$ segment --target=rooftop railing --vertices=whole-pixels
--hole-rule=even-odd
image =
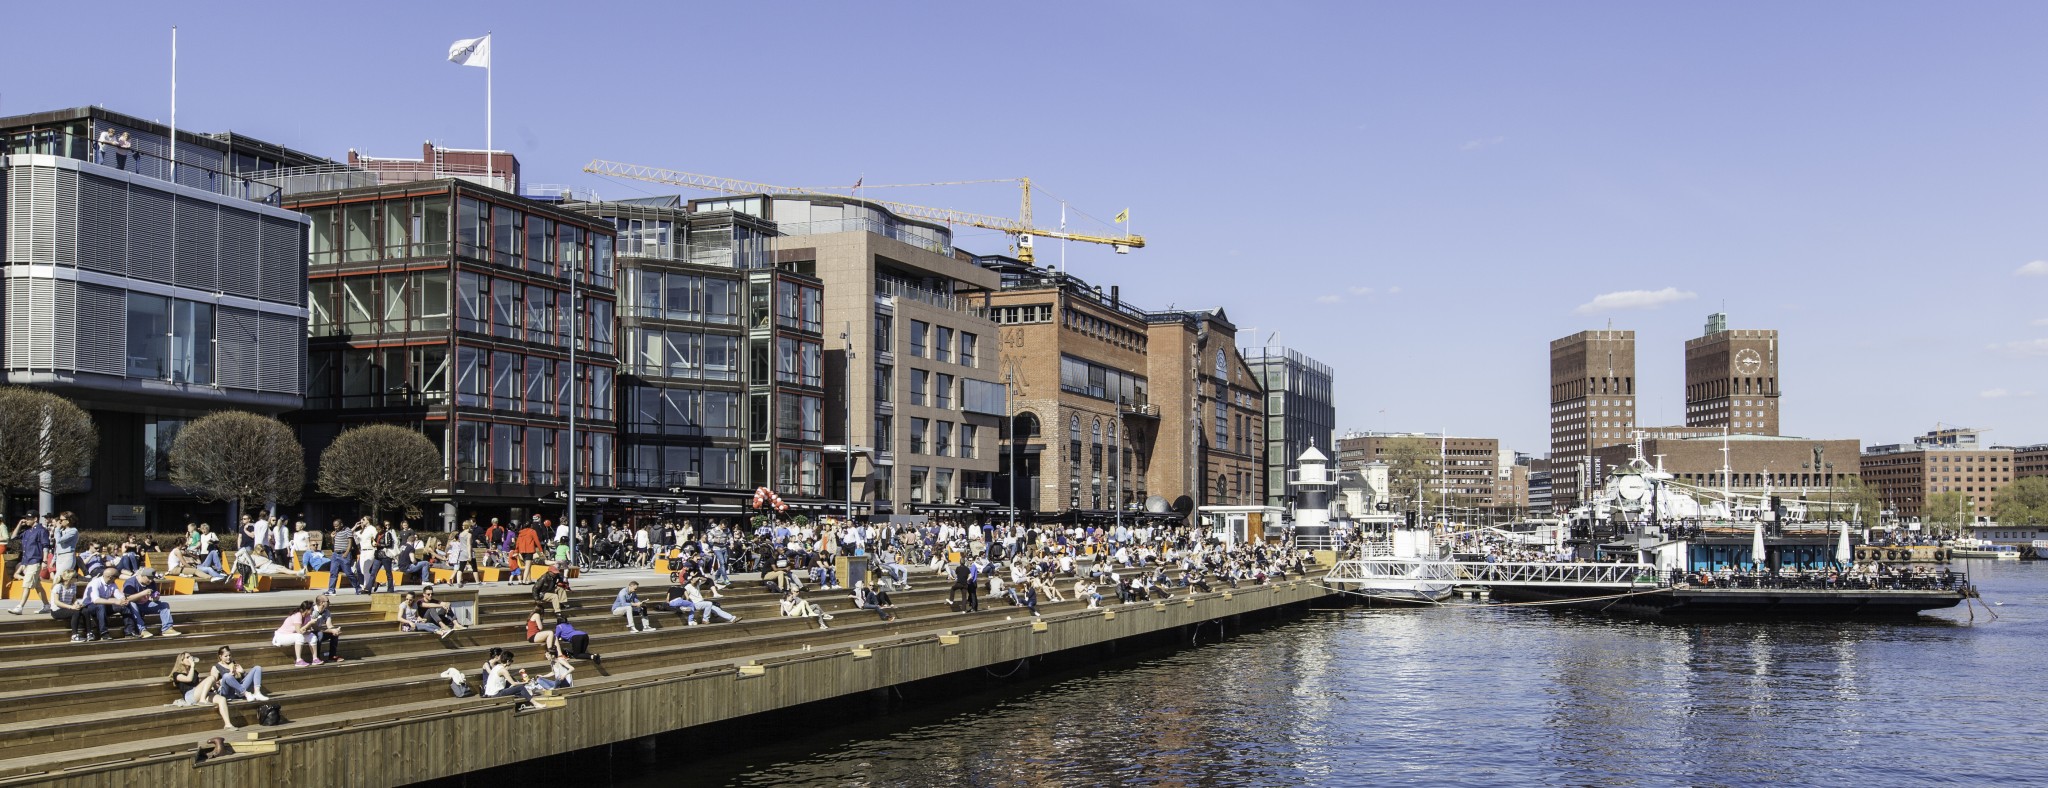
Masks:
[[[933,306],[957,311],[976,316],[985,316],[986,310],[972,299],[917,287],[901,280],[887,277],[877,277],[875,285],[877,295],[906,299]]]
[[[132,147],[126,149],[90,138],[49,129],[27,129],[0,138],[0,152],[15,155],[47,155],[83,161],[227,197],[277,206],[281,201],[281,190],[273,184],[187,162],[179,162]]]

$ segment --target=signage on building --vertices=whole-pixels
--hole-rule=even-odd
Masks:
[[[106,526],[110,528],[145,528],[147,507],[139,505],[109,505],[107,509]]]

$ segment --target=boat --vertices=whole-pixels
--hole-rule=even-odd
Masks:
[[[1796,514],[1811,510],[1798,500],[1774,508],[1770,494],[1742,496],[1681,483],[1644,459],[1638,441],[1636,458],[1610,476],[1585,505],[1575,510],[1548,560],[1531,560],[1527,546],[1503,542],[1504,550],[1484,561],[1460,561],[1451,553],[1450,530],[1412,521],[1364,522],[1324,582],[1374,597],[1436,601],[1456,587],[1485,586],[1500,600],[1654,618],[1739,620],[1781,618],[1832,620],[1903,618],[1959,605],[1977,593],[1963,572],[1915,564],[1921,551],[1858,551],[1851,522],[1801,522]]]
[[[2033,555],[2037,559],[2048,559],[2048,539],[2037,539],[2031,541],[2030,545]]]
[[[1962,539],[1953,543],[1948,550],[1948,557],[1956,559],[1963,559],[1967,558],[2001,560],[2017,560],[2021,557],[2019,549],[2015,546],[1994,543],[1976,539]]]

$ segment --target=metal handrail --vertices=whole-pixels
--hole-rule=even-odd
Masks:
[[[87,162],[228,197],[271,205],[280,205],[282,191],[278,186],[250,177],[214,169],[186,161],[178,161],[134,148],[123,150],[102,144],[92,138],[49,129],[29,129],[0,139],[0,151],[12,155],[47,155]],[[154,173],[145,171],[145,162],[150,166]],[[196,172],[199,177],[189,177]]]

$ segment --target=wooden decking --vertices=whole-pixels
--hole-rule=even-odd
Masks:
[[[73,644],[50,618],[0,618],[0,785],[391,785],[458,774],[1230,616],[1315,599],[1327,591],[1307,577],[1202,595],[1180,588],[1172,600],[1088,609],[1079,600],[1042,606],[1043,618],[986,598],[980,614],[954,613],[946,606],[947,584],[923,575],[917,590],[896,593],[898,620],[883,623],[870,611],[853,610],[844,592],[813,591],[805,595],[836,615],[829,630],[807,619],[780,618],[773,595],[736,584],[719,603],[742,621],[686,627],[662,613],[658,633],[628,633],[607,608],[617,588],[588,577],[573,595],[575,624],[592,634],[592,650],[604,656],[602,668],[585,662],[555,708],[517,713],[508,699],[453,699],[439,673],[452,666],[473,677],[491,646],[516,648],[520,666],[540,667],[539,647],[523,644],[523,623],[532,603],[524,594],[484,595],[475,627],[446,638],[401,632],[361,596],[334,597],[346,664],[292,667],[288,651],[269,645],[270,634],[288,611],[280,607],[180,615],[183,637]],[[205,665],[219,645],[232,645],[244,663],[264,666],[264,689],[293,722],[276,728],[257,728],[253,702],[231,704],[239,732],[223,733],[216,709],[168,707],[175,694],[164,678],[175,654],[192,650]],[[218,734],[237,742],[260,736],[237,755],[194,767],[190,757],[196,744]],[[643,598],[659,601],[661,588],[643,586]]]

